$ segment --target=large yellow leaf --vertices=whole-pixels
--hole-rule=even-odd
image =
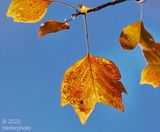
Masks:
[[[142,21],[138,21],[138,22],[132,24],[125,27],[121,33],[120,38],[120,43],[123,49],[131,50],[135,48],[137,44],[140,44],[141,48],[145,50],[149,50],[153,48],[155,44],[154,40],[151,34],[148,32],[147,31],[144,27],[144,25]]]
[[[54,20],[50,20],[42,24],[41,25],[39,29],[39,37],[41,37],[47,34],[51,33],[55,33],[62,30],[69,29],[70,27],[68,23],[66,22],[61,22]]]
[[[154,49],[152,50],[146,50],[148,51],[143,50],[144,55],[149,64],[143,69],[141,77],[141,84],[150,84],[154,86],[155,87],[156,87],[160,86],[160,45],[158,44],[156,44]]]
[[[14,21],[16,22],[33,23],[37,22],[43,18],[46,13],[48,6],[52,1],[53,0],[12,0],[11,4],[10,5],[6,15],[8,16],[6,17],[13,17]]]
[[[126,91],[121,82],[119,81],[121,77],[119,71],[114,63],[110,61],[103,58],[99,58],[88,54],[82,59],[77,62],[67,70],[64,76],[64,79],[62,83],[62,88],[61,95],[62,93],[61,101],[61,105],[64,106],[67,104],[71,104],[75,110],[79,117],[82,124],[85,124],[87,120],[94,108],[96,103],[98,102],[103,103],[116,108],[120,110],[120,111],[124,111],[124,108],[122,102],[122,93]]]

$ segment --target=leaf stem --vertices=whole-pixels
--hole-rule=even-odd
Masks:
[[[88,33],[88,26],[87,21],[86,14],[83,14],[84,21],[85,31],[86,45],[86,49],[88,55],[90,53],[89,46]]]
[[[73,20],[73,18],[71,18],[67,20],[64,22],[68,22],[67,23]]]
[[[67,7],[74,10],[75,11],[77,12],[75,13],[79,13],[79,12],[76,8],[71,5],[61,1],[54,0],[53,2],[56,3],[63,5],[66,7]]]
[[[143,13],[142,7],[142,3],[140,3],[140,21],[142,21]]]

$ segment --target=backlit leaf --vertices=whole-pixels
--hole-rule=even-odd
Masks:
[[[47,9],[49,5],[52,1],[53,0],[12,0],[12,1],[10,5],[6,15],[8,16],[6,17],[13,17],[14,21],[16,22],[33,23],[37,22],[43,18],[46,13]]]
[[[145,51],[145,49],[143,52],[146,59],[149,64],[143,69],[141,77],[141,84],[150,84],[154,86],[155,87],[156,87],[160,86],[160,45],[158,44],[156,44],[155,48],[152,50]]]
[[[39,37],[41,37],[47,34],[51,33],[55,33],[62,30],[69,29],[70,27],[68,23],[66,22],[59,22],[55,20],[50,20],[42,24],[41,25],[39,29]]]
[[[123,49],[131,50],[135,48],[137,44],[140,44],[141,47],[143,52],[144,56],[146,59],[148,63],[148,64],[143,70],[141,75],[141,79],[140,83],[143,84],[150,84],[154,86],[152,87],[156,87],[160,86],[160,44],[159,44],[155,42],[153,37],[152,36],[144,27],[144,25],[142,21],[138,21],[138,22],[132,24],[124,28],[122,32],[121,33],[120,38],[120,42]]]
[[[67,104],[71,104],[75,110],[79,117],[82,124],[85,124],[92,111],[94,110],[95,105],[97,102],[106,104],[107,105],[114,107],[120,110],[120,111],[124,111],[124,109],[122,101],[122,93],[126,91],[122,83],[119,81],[121,77],[119,71],[114,63],[110,61],[103,58],[99,58],[88,54],[82,59],[77,62],[72,66],[65,72],[64,79],[62,83],[62,88],[61,95],[62,93],[61,101],[61,105],[64,106]]]
[[[144,50],[148,50],[153,48],[155,43],[153,38],[149,32],[147,32],[147,31],[144,27],[144,25],[142,21],[138,21],[138,22],[132,24],[124,28],[122,32],[121,31],[120,40],[119,38],[120,42],[120,43],[123,49],[131,50],[135,48],[137,44],[141,44],[140,45]]]

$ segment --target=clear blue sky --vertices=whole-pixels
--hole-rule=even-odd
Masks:
[[[160,88],[156,89],[149,85],[139,85],[141,71],[146,64],[139,46],[132,51],[123,51],[121,48],[118,40],[120,33],[124,26],[138,21],[139,17],[139,6],[133,2],[127,2],[113,7],[107,8],[99,12],[90,14],[88,15],[89,35],[90,46],[92,54],[109,59],[116,63],[122,74],[122,81],[128,91],[128,95],[123,95],[123,100],[125,108],[125,112],[123,113],[111,107],[101,104],[97,104],[94,111],[88,120],[86,125],[82,126],[72,107],[69,105],[63,108],[60,105],[60,99],[61,83],[65,70],[85,55],[85,44],[83,22],[82,17],[78,17],[76,20],[71,22],[71,29],[54,34],[47,35],[46,37],[39,39],[38,37],[37,30],[41,23],[49,19],[56,19],[62,21],[66,18],[69,18],[72,11],[57,5],[51,5],[46,16],[39,23],[33,24],[14,23],[10,18],[8,19],[4,17],[11,0],[1,0],[0,3],[0,120],[7,118],[18,118],[22,120],[22,123],[32,127],[32,132],[115,132],[160,132],[160,126],[159,122],[160,116]],[[144,15],[143,17],[144,23],[149,32],[155,37],[156,41],[160,41],[160,0],[149,0],[144,5]],[[83,3],[91,7],[110,0],[93,1],[87,0],[68,0],[68,2],[76,5],[80,3]]]

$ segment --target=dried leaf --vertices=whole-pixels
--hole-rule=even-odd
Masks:
[[[90,8],[81,4],[78,5],[78,6],[81,10],[82,13],[87,13],[90,9]]]
[[[41,37],[47,34],[51,33],[55,33],[62,30],[69,29],[70,27],[68,23],[66,22],[59,22],[55,20],[50,20],[42,24],[41,25],[39,29],[39,37]]]
[[[141,75],[141,79],[140,83],[143,84],[150,84],[154,86],[152,87],[156,87],[160,86],[160,65],[160,45],[154,41],[154,39],[150,33],[144,28],[144,25],[142,21],[138,21],[138,22],[132,24],[124,28],[122,32],[121,33],[120,38],[120,42],[123,49],[127,49],[130,50],[134,49],[138,43],[139,43],[141,47],[144,54],[144,56],[148,62],[148,64],[143,70]]]
[[[144,55],[146,59],[149,64],[143,69],[141,76],[141,84],[150,84],[154,86],[152,87],[156,87],[155,88],[159,86],[160,86],[160,45],[158,44],[156,44],[154,49],[152,50],[146,50],[148,51],[143,50]]]
[[[138,22],[132,24],[124,28],[122,32],[121,31],[120,40],[119,38],[120,42],[120,43],[123,49],[131,50],[135,48],[138,43],[140,43],[140,46],[143,47],[141,48],[145,50],[149,50],[153,48],[154,48],[155,43],[154,39],[148,31],[147,33],[147,31],[144,27],[144,25],[142,21],[138,21]]]
[[[16,22],[33,23],[37,22],[43,18],[46,13],[47,9],[49,5],[52,1],[53,0],[12,0],[12,1],[10,5],[6,15],[8,16],[6,17],[13,17],[14,21]]]
[[[82,59],[77,62],[67,70],[64,76],[64,79],[62,83],[62,91],[61,105],[64,106],[67,104],[71,104],[75,110],[79,117],[82,124],[85,124],[87,120],[94,108],[96,103],[98,102],[103,103],[116,108],[120,110],[120,111],[124,111],[124,108],[122,102],[122,93],[126,91],[121,82],[119,81],[121,77],[119,71],[114,63],[110,61],[103,58],[99,58],[88,54]]]

